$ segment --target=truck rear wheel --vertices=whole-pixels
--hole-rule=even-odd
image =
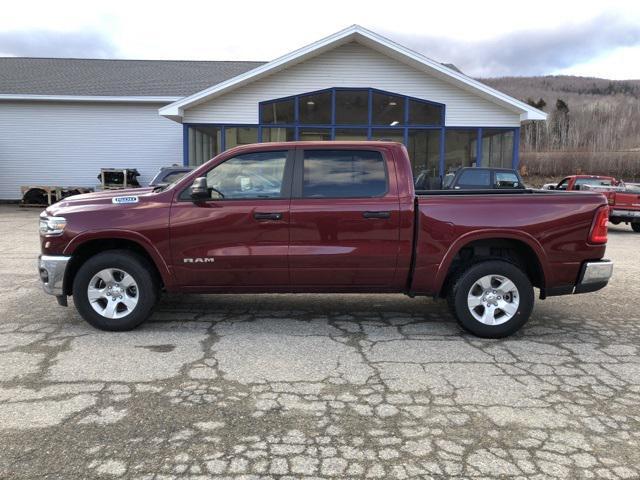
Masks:
[[[500,338],[508,336],[519,330],[530,317],[534,302],[533,286],[525,273],[514,264],[499,260],[492,260],[475,264],[458,274],[448,295],[448,302],[460,325],[466,330],[480,337],[487,338]]]
[[[149,317],[157,301],[158,291],[151,267],[144,258],[125,250],[113,250],[98,254],[90,258],[79,268],[73,283],[73,292],[74,302],[79,313],[87,322],[96,328],[108,331],[126,331],[134,329]]]
[[[631,226],[634,232],[639,233],[640,233],[640,223],[631,223]]]

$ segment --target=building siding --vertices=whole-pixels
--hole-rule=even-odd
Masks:
[[[0,102],[0,199],[20,199],[20,185],[38,184],[67,186],[71,185],[95,187],[100,168],[137,168],[141,174],[140,182],[148,182],[160,167],[182,162],[182,126],[157,114],[160,104],[108,104],[29,102]]]
[[[349,43],[304,62],[237,89],[210,101],[185,110],[183,122],[188,123],[258,123],[258,102],[331,87],[371,87],[447,104],[445,124],[449,126],[493,126],[516,127],[520,125],[519,114],[400,62],[357,43]]]

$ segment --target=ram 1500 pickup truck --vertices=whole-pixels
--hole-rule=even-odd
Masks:
[[[516,331],[529,319],[534,303],[534,287],[540,288],[540,297],[595,291],[604,287],[612,274],[612,263],[604,258],[607,236],[608,205],[603,195],[589,192],[561,193],[520,189],[415,191],[410,160],[404,145],[392,142],[294,142],[247,145],[226,151],[167,187],[101,192],[70,197],[45,209],[40,218],[41,250],[39,273],[45,291],[56,296],[62,306],[70,295],[83,318],[99,329],[120,331],[133,329],[148,318],[161,292],[238,293],[300,292],[355,293],[396,293],[445,297],[461,326],[481,337],[504,337]]]

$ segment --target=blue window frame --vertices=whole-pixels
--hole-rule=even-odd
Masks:
[[[226,150],[227,129],[256,129],[258,142],[269,141],[287,141],[305,139],[333,140],[337,138],[386,139],[400,141],[409,147],[410,133],[419,130],[439,132],[437,167],[435,169],[441,177],[445,172],[447,131],[462,131],[469,132],[475,148],[475,166],[483,166],[483,135],[484,130],[513,132],[513,148],[511,166],[517,169],[520,128],[494,127],[444,126],[446,109],[444,104],[372,88],[349,88],[335,87],[264,101],[258,104],[259,124],[211,124],[187,123],[183,125],[183,161],[185,165],[198,165],[207,160],[206,149],[199,145],[196,149],[189,141],[202,141],[202,135],[194,135],[194,129],[206,132],[210,129],[219,129],[218,148],[222,151]],[[349,98],[346,92],[354,92],[353,101],[359,108],[366,107],[366,111],[337,114],[336,109],[343,108]],[[323,123],[309,123],[313,119],[322,119]],[[205,145],[211,150],[211,142]],[[431,133],[428,138],[436,138]],[[366,122],[358,123],[365,118]],[[434,156],[431,149],[429,155]],[[305,109],[304,115],[300,114]]]

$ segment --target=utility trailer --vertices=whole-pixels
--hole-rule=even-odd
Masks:
[[[21,187],[21,191],[22,199],[19,206],[26,207],[39,207],[51,205],[67,197],[74,195],[93,192],[94,190],[91,188],[76,186],[62,186],[40,185],[27,185]]]

